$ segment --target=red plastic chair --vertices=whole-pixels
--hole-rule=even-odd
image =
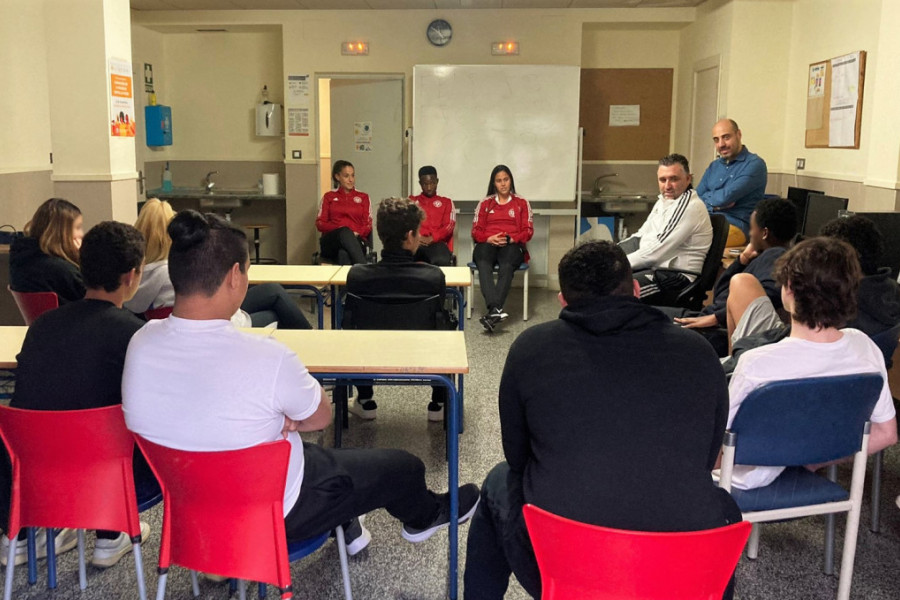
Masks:
[[[148,320],[165,319],[169,317],[173,311],[173,307],[158,307],[160,308],[150,309],[144,312],[144,317]]]
[[[284,524],[283,500],[290,445],[283,440],[238,450],[211,452],[194,452],[173,449],[156,444],[134,433],[136,439],[163,489],[164,509],[158,570],[159,574],[158,600],[164,598],[168,568],[174,563],[192,570],[240,579],[242,599],[245,593],[244,582],[248,580],[273,584],[279,588],[282,599],[292,596],[288,546]],[[338,540],[346,597],[350,598],[349,578],[342,532],[338,532]],[[192,573],[194,596],[199,595],[196,573]]]
[[[58,297],[55,292],[36,292],[30,293],[14,291],[8,285],[7,288],[13,297],[26,325],[31,325],[34,320],[44,313],[59,307]]]
[[[525,505],[523,512],[541,575],[543,600],[579,599],[584,600],[720,600],[737,564],[752,527],[751,523],[743,522],[711,530],[691,532],[663,533],[625,531],[576,522],[553,514],[531,505]]]
[[[15,559],[16,539],[22,527],[45,527],[50,528],[101,529],[127,532],[132,538],[139,593],[142,600],[146,598],[141,557],[141,533],[132,467],[134,441],[126,427],[121,405],[72,411],[43,411],[18,409],[0,406],[0,433],[9,453],[12,466],[12,487],[9,524],[6,533],[10,541],[4,595],[5,600],[11,599]],[[84,559],[84,531],[78,531],[80,589],[87,587]],[[51,579],[51,587],[55,587],[55,553],[53,535],[47,535],[48,567]]]

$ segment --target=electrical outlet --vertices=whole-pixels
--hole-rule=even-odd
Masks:
[[[797,158],[796,161],[796,167],[795,165],[796,170],[804,170],[805,168],[805,158]]]
[[[292,159],[301,159],[302,157],[302,151],[300,150],[292,150]]]

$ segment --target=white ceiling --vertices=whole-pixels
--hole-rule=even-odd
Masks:
[[[512,9],[545,8],[557,9],[564,8],[626,8],[693,7],[701,4],[707,0],[130,0],[132,9],[142,11],[169,10],[354,10],[381,9],[454,9],[507,8]]]

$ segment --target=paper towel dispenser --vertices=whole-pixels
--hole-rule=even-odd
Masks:
[[[146,145],[152,147],[172,145],[173,141],[172,122],[172,112],[171,107],[162,105],[147,105],[145,111]]]
[[[268,102],[256,105],[256,136],[282,136],[282,109],[281,105]]]

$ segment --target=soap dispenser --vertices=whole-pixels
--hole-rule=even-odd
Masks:
[[[173,189],[172,175],[169,162],[167,161],[162,177],[162,190],[165,192],[171,192]]]
[[[261,93],[262,102],[256,106],[256,136],[281,136],[282,132],[282,108],[280,104],[276,104],[269,101],[269,93],[266,86],[264,86]]]

